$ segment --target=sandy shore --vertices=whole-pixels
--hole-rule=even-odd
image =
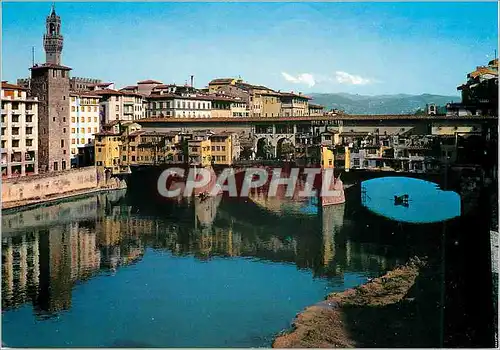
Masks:
[[[372,280],[362,286],[339,293],[334,293],[327,296],[326,300],[309,307],[299,314],[293,324],[293,329],[290,333],[279,335],[273,343],[273,348],[302,348],[365,347],[410,347],[430,345],[435,343],[435,337],[424,334],[435,330],[429,324],[428,331],[425,324],[413,298],[408,296],[410,290],[414,285],[416,280],[425,264],[416,257],[408,263],[389,272],[383,276]]]

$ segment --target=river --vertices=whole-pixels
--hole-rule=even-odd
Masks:
[[[2,343],[14,347],[268,347],[277,333],[288,328],[295,315],[304,308],[323,299],[328,293],[354,287],[403,263],[413,255],[427,256],[435,254],[438,258],[441,227],[437,223],[421,226],[388,219],[365,208],[358,194],[348,195],[346,204],[319,209],[312,200],[298,202],[254,196],[246,200],[215,197],[202,201],[197,199],[156,202],[121,190],[82,197],[24,210],[6,212],[2,218]]]

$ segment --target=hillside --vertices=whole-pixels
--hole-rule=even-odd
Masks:
[[[429,94],[413,95],[404,94],[371,96],[359,95],[344,93],[313,93],[309,95],[314,99],[310,102],[325,106],[326,110],[335,109],[342,110],[349,114],[398,114],[413,113],[420,108],[425,108],[426,104],[435,104],[439,106],[443,106],[450,102],[460,102],[460,96],[446,96]]]

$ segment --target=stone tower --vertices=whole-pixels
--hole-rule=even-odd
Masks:
[[[61,64],[61,55],[63,47],[63,37],[61,34],[61,21],[60,17],[56,15],[55,8],[52,4],[51,14],[46,18],[46,32],[44,35],[44,47],[46,54],[46,62],[59,65]]]
[[[62,38],[60,34],[61,22],[60,17],[56,15],[54,5],[46,21],[46,32],[44,36],[44,45],[47,63],[31,67],[31,94],[39,99],[39,120],[38,125],[39,145],[39,172],[66,170],[70,167],[70,141],[69,98],[70,80],[69,73],[71,68],[62,66],[60,61],[62,49]]]

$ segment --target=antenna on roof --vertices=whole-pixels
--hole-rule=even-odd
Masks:
[[[35,62],[35,48],[36,47],[32,46],[32,66],[34,66]]]

